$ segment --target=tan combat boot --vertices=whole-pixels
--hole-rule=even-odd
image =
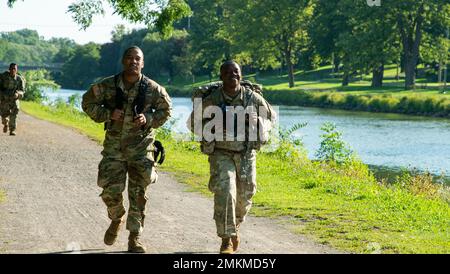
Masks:
[[[233,249],[233,244],[231,240],[231,238],[222,238],[222,243],[220,249],[220,254],[233,254],[234,250]]]
[[[107,245],[113,245],[117,238],[118,234],[122,221],[123,220],[113,220],[105,233],[104,238],[104,243]]]
[[[236,252],[238,250],[240,243],[240,238],[238,234],[235,235],[237,236],[232,236],[231,239],[233,247],[233,251]]]
[[[134,253],[144,253],[146,252],[146,248],[144,246],[139,240],[139,233],[134,232],[130,232],[128,246],[128,251]]]
[[[16,134],[15,130],[11,130],[13,131],[10,131],[10,136],[16,136]]]
[[[231,237],[231,239],[233,246],[233,250],[235,253],[238,249],[240,244],[240,239],[239,232],[240,224],[237,224],[236,227],[236,235]]]

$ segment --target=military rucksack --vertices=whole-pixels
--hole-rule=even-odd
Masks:
[[[193,91],[191,99],[194,103],[194,99],[199,98],[204,99],[208,96],[214,91],[223,86],[223,82],[214,82],[207,85],[196,88]],[[262,86],[258,84],[251,82],[247,80],[241,80],[240,85],[252,91],[247,93],[245,101],[248,103],[250,102],[250,98],[253,96],[254,92],[260,94],[261,96],[263,95],[262,90]],[[208,155],[213,153],[215,149],[215,141],[209,142],[202,140],[200,143],[201,152]],[[246,147],[250,147],[248,141],[245,145]],[[224,105],[221,105],[222,111],[224,111]],[[251,142],[253,146],[255,142]]]
[[[222,87],[223,83],[220,81],[216,82],[214,82],[207,85],[201,86],[194,89],[191,97],[192,101],[196,98],[200,98],[204,99],[205,98],[209,95],[215,90]],[[262,85],[251,82],[247,80],[243,80],[239,83],[243,86],[250,89],[254,92],[259,93],[257,94],[263,95],[262,89]]]

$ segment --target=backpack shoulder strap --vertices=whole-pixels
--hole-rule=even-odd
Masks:
[[[118,85],[119,78],[121,74],[119,73],[114,76],[115,94],[115,108],[118,109],[123,109],[123,104],[125,97],[125,96],[122,90]]]
[[[138,93],[133,103],[133,110],[135,115],[141,114],[143,112],[145,105],[145,95],[149,86],[148,82],[145,80],[145,76],[143,74],[139,84],[139,86]]]

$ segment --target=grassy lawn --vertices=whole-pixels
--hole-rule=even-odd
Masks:
[[[356,162],[344,167],[312,161],[301,155],[288,156],[284,153],[259,153],[257,161],[258,181],[258,191],[254,199],[254,205],[251,211],[255,216],[280,217],[294,227],[295,231],[309,236],[319,242],[347,251],[359,253],[450,253],[450,207],[448,201],[440,195],[430,195],[426,192],[415,194],[398,184],[391,186],[378,183],[365,165]],[[206,156],[199,152],[198,144],[167,139],[163,141],[167,150],[167,157],[162,169],[173,173],[180,182],[187,184],[195,191],[211,196],[207,188],[209,169]],[[34,116],[75,128],[101,143],[104,134],[102,126],[95,123],[82,114],[76,114],[68,108],[53,110],[35,103],[23,102],[22,107],[25,112]]]

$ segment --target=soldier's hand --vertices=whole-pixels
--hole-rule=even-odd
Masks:
[[[124,112],[123,110],[115,109],[111,116],[111,120],[118,121],[123,121],[124,117]]]
[[[19,94],[16,92],[14,95],[14,99],[17,100],[19,98]]]
[[[138,127],[145,125],[146,123],[147,122],[144,114],[140,114],[138,115],[134,118],[134,122],[137,128]]]

